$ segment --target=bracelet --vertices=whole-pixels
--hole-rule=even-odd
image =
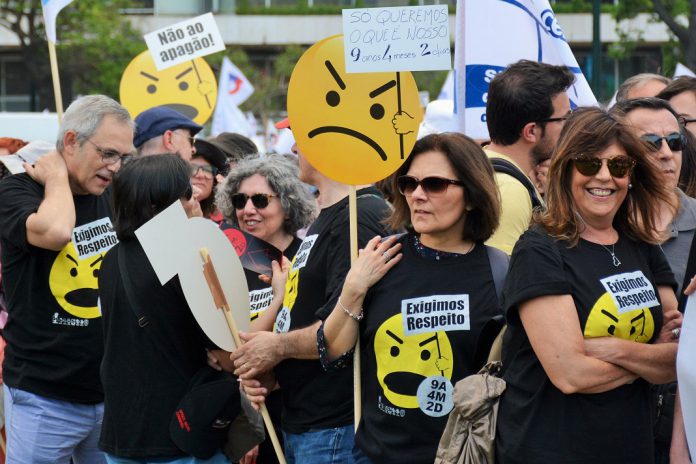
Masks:
[[[358,315],[353,314],[350,310],[343,305],[339,296],[338,300],[338,304],[345,313],[353,319],[358,322],[362,320],[364,316],[364,313],[362,308],[360,308],[360,311]]]

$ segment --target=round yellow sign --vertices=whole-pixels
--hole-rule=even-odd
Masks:
[[[293,70],[288,89],[288,115],[292,131],[299,148],[310,163],[324,175],[340,182],[356,185],[372,183],[391,175],[407,158],[416,140],[421,114],[418,91],[411,72],[346,73],[343,36],[338,34],[318,42],[304,53]]]
[[[197,123],[203,125],[210,117],[215,107],[217,96],[217,83],[212,70],[204,59],[199,58],[167,68],[161,71],[157,71],[151,53],[146,50],[137,56],[131,61],[123,72],[120,84],[120,97],[121,103],[129,112],[133,118],[145,110],[158,106],[165,106],[180,112]]]

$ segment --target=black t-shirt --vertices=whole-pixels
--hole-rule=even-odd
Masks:
[[[364,304],[365,318],[361,323],[362,385],[362,420],[356,436],[356,443],[374,463],[432,463],[453,404],[453,385],[464,377],[477,372],[480,368],[474,360],[479,334],[485,323],[500,312],[487,253],[483,244],[478,244],[469,254],[433,259],[423,258],[415,249],[413,236],[409,234],[401,238],[403,259],[369,291]]]
[[[310,228],[294,259],[288,278],[283,306],[276,319],[275,330],[279,332],[304,328],[326,318],[334,308],[346,274],[350,266],[349,218],[348,197],[324,209]],[[330,373],[325,373],[318,360],[287,359],[280,363],[275,370],[283,396],[283,406],[282,421],[283,429],[291,433],[302,433],[312,428],[325,428],[343,426],[353,422],[353,390],[352,373],[349,368]],[[374,187],[357,191],[358,241],[360,247],[376,235],[384,236],[389,234],[381,223],[391,210]]]
[[[575,304],[584,338],[612,336],[641,343],[652,343],[662,327],[662,313],[657,286],[675,284],[671,270],[659,247],[634,242],[621,234],[613,250],[621,265],[615,266],[608,248],[581,239],[577,246],[568,249],[566,242],[555,242],[539,227],[526,231],[515,246],[503,295],[503,301],[510,330],[504,344],[503,359],[507,388],[501,400],[497,424],[496,456],[499,463],[639,463],[653,463],[653,443],[648,382],[642,379],[603,393],[565,395],[552,384],[531,347],[520,321],[518,311],[521,303],[540,296],[570,294]]]
[[[31,214],[37,211],[44,197],[44,188],[25,173],[5,178],[0,184],[0,230],[3,270],[3,282],[8,304],[9,318],[3,334],[7,341],[3,371],[5,382],[10,386],[51,398],[72,402],[92,404],[103,401],[103,393],[98,372],[103,350],[101,314],[98,305],[98,275],[104,254],[117,240],[111,223],[110,190],[101,196],[85,195],[73,197],[76,213],[76,222],[71,241],[59,252],[31,246],[27,241],[26,221]]]
[[[269,305],[272,301],[273,295],[271,286],[265,283],[259,279],[260,274],[245,268],[244,270],[247,283],[249,289],[250,307],[250,318],[252,321],[258,318]],[[283,255],[291,261],[292,261],[302,242],[298,237],[294,237],[289,246],[283,251]]]
[[[103,450],[118,457],[137,458],[152,456],[170,456],[183,454],[170,439],[169,424],[177,405],[187,390],[191,377],[206,364],[205,348],[208,341],[196,321],[188,306],[177,275],[165,285],[161,285],[138,240],[127,240],[113,248],[104,258],[100,278],[100,296],[103,313],[105,347],[101,375],[105,390],[104,415],[99,446]],[[134,297],[135,312],[127,296],[119,268],[119,247],[123,247],[125,267]],[[143,327],[139,326],[137,314],[147,317],[148,324]]]

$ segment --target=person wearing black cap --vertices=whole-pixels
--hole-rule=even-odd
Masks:
[[[231,168],[244,158],[258,153],[258,148],[252,140],[245,136],[237,133],[229,132],[222,132],[214,138],[207,140],[211,143],[215,145],[223,151],[227,157],[227,162],[230,168]]]
[[[199,202],[204,217],[209,218],[215,213],[215,187],[229,171],[226,154],[216,145],[205,140],[197,139],[194,145],[195,153],[190,162],[192,169],[191,184],[199,190],[196,197]]]
[[[136,117],[136,131],[134,143],[139,155],[152,155],[166,153],[176,153],[186,161],[190,161],[195,152],[194,141],[194,136],[201,131],[202,127],[182,114],[172,109],[162,106],[147,109]]]

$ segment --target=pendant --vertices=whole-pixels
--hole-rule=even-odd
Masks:
[[[621,264],[620,260],[618,258],[615,254],[612,254],[613,265],[616,267],[620,266]]]

